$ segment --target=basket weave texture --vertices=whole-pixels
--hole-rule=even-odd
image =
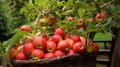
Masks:
[[[13,66],[14,67],[96,67],[96,56],[98,55],[94,54],[75,54],[71,55],[67,55],[60,57],[59,57],[48,59],[33,60],[23,60],[25,61],[21,60],[14,60],[16,59],[12,60],[11,61],[11,62]]]

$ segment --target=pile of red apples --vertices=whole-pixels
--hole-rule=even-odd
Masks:
[[[91,40],[90,40],[88,45],[86,45],[86,38],[84,36],[74,35],[66,34],[63,28],[56,28],[53,35],[49,36],[48,33],[45,33],[41,36],[27,36],[22,42],[15,44],[15,46],[11,49],[9,57],[11,58],[9,59],[24,60],[28,60],[33,59],[31,60],[47,59],[59,57],[64,56],[76,54],[82,54],[86,52],[90,53],[92,52],[97,53],[99,50],[99,48],[97,44]],[[25,31],[30,32],[30,30],[31,30],[29,26],[25,25],[23,25],[20,29],[20,31]]]

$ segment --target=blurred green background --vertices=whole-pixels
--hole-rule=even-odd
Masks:
[[[26,2],[28,0],[0,0],[0,41],[2,42],[10,38],[14,33],[18,31],[20,26],[29,22],[28,20],[25,20],[27,19],[23,16],[25,15],[20,14],[19,11]]]

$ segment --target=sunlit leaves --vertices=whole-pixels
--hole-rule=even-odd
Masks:
[[[28,32],[24,31],[19,31],[21,32],[16,33],[13,37],[6,42],[6,54],[9,58],[10,49],[11,50],[13,46],[15,46],[16,43],[19,43],[20,39],[21,39],[27,35],[29,35]]]
[[[51,15],[52,14],[54,14],[55,17],[58,18],[56,24],[56,28],[57,26],[61,27],[60,26],[64,27],[67,31],[74,31],[76,34],[76,31],[72,30],[76,28],[71,26],[72,27],[70,27],[66,25],[71,25],[70,23],[66,23],[69,21],[66,21],[66,17],[70,16],[74,16],[76,19],[77,20],[81,18],[93,18],[94,21],[93,25],[91,24],[86,23],[87,28],[87,32],[95,32],[107,30],[107,28],[115,27],[116,24],[116,27],[119,27],[119,21],[118,17],[120,12],[120,8],[119,5],[116,5],[118,1],[116,0],[112,1],[114,0],[108,0],[110,1],[106,0],[34,0],[34,3],[33,0],[29,0],[29,2],[21,9],[21,13],[24,13],[25,14],[27,18],[35,20],[35,19],[37,16],[37,14],[42,14],[44,18],[49,16],[49,14],[43,14],[46,12],[50,10]],[[99,13],[101,13],[104,12],[106,13],[106,18],[100,23],[96,23],[95,19],[95,15]],[[41,28],[41,31],[47,31],[45,30]],[[47,29],[51,27],[46,26]],[[110,3],[108,4],[106,6],[106,3]],[[80,32],[80,31],[81,30],[77,31]],[[100,7],[103,6],[102,8]],[[75,24],[75,21],[74,22]],[[74,24],[73,25],[74,27]]]

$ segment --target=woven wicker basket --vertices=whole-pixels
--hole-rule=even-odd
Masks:
[[[21,60],[23,61],[19,60],[11,60],[11,62],[13,66],[14,67],[96,67],[96,56],[98,55],[94,54],[75,54],[71,55],[68,55],[60,57],[48,59],[33,60],[23,60],[25,61]]]

